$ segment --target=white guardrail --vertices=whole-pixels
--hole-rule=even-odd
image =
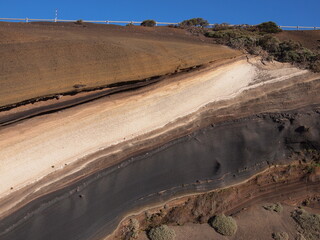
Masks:
[[[48,22],[76,22],[80,20],[64,20],[55,18],[56,19],[41,19],[21,18],[0,18],[0,21],[14,21],[33,22],[37,21]],[[115,24],[140,24],[143,22],[141,21],[120,21],[100,20],[81,20],[83,22],[92,23],[96,23]],[[280,28],[285,29],[297,29],[295,30],[305,29],[320,30],[320,27],[300,26],[279,26]],[[156,25],[177,25],[180,23],[162,22],[156,22]],[[216,24],[214,24],[209,24],[209,26],[212,26]]]

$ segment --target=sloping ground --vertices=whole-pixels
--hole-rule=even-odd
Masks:
[[[117,83],[144,79],[156,76],[168,74],[186,68],[211,62],[220,59],[225,59],[240,55],[240,53],[222,46],[204,43],[198,38],[189,36],[184,30],[168,28],[123,27],[119,26],[90,24],[80,25],[73,23],[34,23],[30,24],[20,23],[6,23],[0,22],[0,29],[0,97],[0,107],[40,97],[83,89],[88,89]]]
[[[51,114],[37,117],[4,127],[0,130],[1,176],[3,180],[0,185],[1,211],[0,235],[2,239],[80,239],[101,238],[111,233],[124,216],[133,211],[142,209],[151,204],[170,199],[184,194],[205,191],[242,181],[266,168],[270,162],[276,164],[287,159],[290,152],[286,147],[291,146],[298,150],[305,147],[299,142],[312,142],[317,148],[318,138],[317,131],[319,124],[316,109],[302,115],[290,124],[295,115],[289,113],[282,118],[249,117],[258,113],[292,110],[320,103],[319,88],[319,76],[286,64],[275,63],[264,65],[257,59],[240,58],[209,66],[207,68],[170,77],[156,84],[135,91],[114,95]],[[309,124],[311,135],[295,133],[295,129]],[[297,147],[294,139],[301,136]]]
[[[234,219],[237,221],[238,228],[236,233],[233,237],[224,236],[218,233],[208,224],[193,224],[189,223],[181,226],[170,226],[170,228],[174,230],[176,234],[175,240],[192,240],[196,239],[207,240],[228,240],[251,239],[271,240],[274,233],[284,232],[288,234],[289,239],[300,239],[301,235],[298,231],[297,225],[291,216],[292,212],[294,212],[296,208],[289,206],[285,206],[283,211],[279,213],[268,211],[263,208],[263,204],[259,204],[244,210],[234,215]],[[143,231],[137,239],[140,240],[148,240],[147,236]],[[310,212],[316,212],[312,208]]]
[[[317,50],[320,51],[320,30],[300,30],[298,31],[284,31],[280,33],[276,34],[276,35],[280,40],[285,41],[293,40],[294,41],[299,42],[305,47],[313,50]]]
[[[147,222],[148,226],[156,226],[162,224],[172,224],[171,228],[175,231],[177,240],[184,239],[188,240],[199,239],[207,240],[212,239],[263,239],[268,240],[272,239],[272,233],[285,232],[289,235],[289,239],[299,239],[299,235],[303,233],[294,220],[292,216],[294,211],[299,208],[304,208],[311,212],[320,214],[320,190],[319,186],[320,176],[320,168],[311,173],[305,164],[293,164],[287,167],[279,166],[273,167],[244,183],[227,188],[196,196],[191,196],[171,202],[167,203],[165,208],[152,209],[149,213],[149,223],[145,218],[145,213],[134,217],[142,222],[142,230]],[[224,236],[216,232],[208,223],[208,219],[222,212],[232,215],[236,221],[238,227],[234,236]],[[264,206],[272,205],[281,202],[280,206],[276,211],[265,209]],[[308,222],[309,226],[317,231],[319,222]],[[145,233],[141,233],[138,240],[148,239]],[[309,235],[314,235],[313,239],[318,239],[315,234],[309,231]]]
[[[190,221],[194,217],[205,222],[208,215],[202,212],[209,203],[213,211],[212,202],[202,203],[203,199],[213,200],[210,196],[217,197],[221,203],[219,211],[237,211],[249,203],[254,203],[265,197],[273,198],[298,192],[303,195],[319,192],[319,174],[313,176],[307,168],[297,172],[271,166],[308,161],[307,156],[318,159],[320,150],[320,94],[320,75],[278,62],[266,63],[257,58],[241,56],[239,52],[203,42],[201,38],[191,36],[182,30],[167,28],[154,28],[45,23],[26,24],[0,23],[2,42],[0,46],[2,55],[1,106],[33,98],[74,90],[77,84],[78,90],[127,81],[142,79],[164,74],[169,74],[161,79],[131,83],[132,87],[120,84],[115,88],[108,88],[66,96],[8,109],[0,114],[0,240],[39,240],[102,239],[109,235],[112,240],[120,232],[110,235],[126,216],[164,203],[170,200],[192,195],[198,211],[184,212],[187,203],[176,202],[176,212],[170,212],[167,217],[159,219],[178,223],[180,213]],[[254,183],[230,190],[232,194],[208,195],[198,198],[193,195],[243,183]],[[268,169],[267,178],[251,178]],[[197,65],[206,65],[183,72],[179,70]]]

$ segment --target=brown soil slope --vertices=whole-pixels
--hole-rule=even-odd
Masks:
[[[284,31],[276,35],[280,40],[292,40],[298,42],[300,42],[303,46],[313,50],[320,50],[320,30],[306,30],[304,31]]]
[[[240,53],[222,46],[205,43],[198,38],[191,36],[183,30],[164,27],[151,28],[88,24],[82,25],[71,23],[0,23],[0,106],[8,105],[30,99],[75,90],[75,86],[82,88],[91,88],[126,81],[145,79],[154,76],[168,74],[181,69],[203,64],[219,59],[230,58],[241,54]]]

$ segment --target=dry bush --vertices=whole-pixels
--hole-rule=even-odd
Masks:
[[[228,217],[223,214],[222,215],[218,215],[214,216],[210,222],[210,225],[219,233],[226,236],[233,236],[237,230],[237,224],[235,220],[232,217],[228,216]]]
[[[212,28],[213,31],[219,31],[224,30],[235,29],[235,27],[230,25],[231,24],[225,23],[223,23],[219,24],[217,23],[213,25]]]
[[[176,235],[175,234],[174,230],[170,229],[167,225],[161,225],[161,226],[153,228],[149,231],[148,236],[150,239],[151,240],[174,240]]]
[[[273,211],[278,213],[282,212],[283,208],[281,204],[279,203],[274,203],[276,204],[272,204],[264,205],[263,208],[269,211]]]
[[[179,26],[183,28],[188,27],[205,27],[209,25],[208,21],[202,18],[194,18],[186,20],[185,20],[180,23]]]
[[[147,20],[145,20],[140,24],[141,26],[150,27],[154,27],[156,25],[156,21],[151,19]]]
[[[320,238],[320,215],[318,214],[312,214],[302,209],[298,209],[300,210],[295,210],[292,214],[293,219],[297,222],[298,226],[299,224],[298,230],[306,239],[311,240],[319,240]]]
[[[138,220],[136,219],[130,219],[130,221],[128,225],[126,227],[125,231],[123,235],[124,235],[123,239],[126,240],[128,240],[137,239],[139,235],[140,231],[140,225]]]

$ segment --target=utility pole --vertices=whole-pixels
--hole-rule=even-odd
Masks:
[[[56,9],[55,12],[55,17],[54,22],[57,22],[58,16],[58,9]]]

